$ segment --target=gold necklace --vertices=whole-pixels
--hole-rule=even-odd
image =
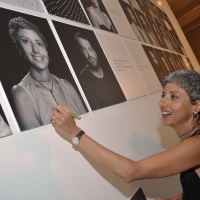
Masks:
[[[181,142],[186,139],[190,137],[190,135],[195,128],[200,124],[200,121],[198,121],[191,129],[182,136],[180,138],[180,142]]]

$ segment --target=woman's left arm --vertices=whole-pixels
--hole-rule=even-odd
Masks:
[[[136,162],[120,155],[104,147],[95,141],[86,134],[84,134],[81,139],[79,147],[94,160],[127,182],[131,182],[135,180],[144,179],[159,178],[174,175],[191,168],[200,165],[200,153],[199,149],[200,143],[200,136],[196,136],[188,139],[182,142],[175,147],[170,150],[150,156],[146,158]],[[65,139],[69,140],[79,132],[80,128],[76,126],[75,120],[70,116],[68,112],[68,108],[60,106],[56,106],[58,111],[54,110],[52,116],[57,118],[56,122],[53,125],[60,136]]]

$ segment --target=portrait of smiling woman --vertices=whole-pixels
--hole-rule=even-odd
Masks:
[[[48,45],[44,36],[41,32],[36,25],[28,21],[23,17],[17,17],[9,20],[9,35],[11,36],[12,40],[20,52],[20,56],[24,59],[27,64],[29,71],[27,75],[16,85],[12,87],[11,94],[14,104],[14,108],[16,117],[20,126],[21,130],[25,130],[35,128],[40,126],[50,124],[50,115],[52,107],[54,107],[59,104],[65,105],[69,107],[72,112],[78,114],[83,114],[87,112],[78,94],[72,84],[68,81],[64,79],[61,79],[54,75],[50,73],[48,66],[50,62],[50,58],[48,54]]]

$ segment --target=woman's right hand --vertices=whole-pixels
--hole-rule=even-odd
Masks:
[[[63,139],[67,140],[71,140],[74,136],[79,133],[81,129],[77,126],[75,121],[73,117],[70,115],[70,111],[67,107],[59,105],[52,111],[51,119],[52,123],[56,131]]]

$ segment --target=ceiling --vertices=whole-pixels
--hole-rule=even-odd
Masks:
[[[182,29],[185,34],[190,31],[191,31],[199,26],[200,26],[200,0],[167,0],[167,1],[171,8],[180,25]]]
[[[183,31],[192,49],[195,56],[199,63],[200,65],[200,47],[199,43],[200,29],[200,0],[166,0],[170,6]]]

